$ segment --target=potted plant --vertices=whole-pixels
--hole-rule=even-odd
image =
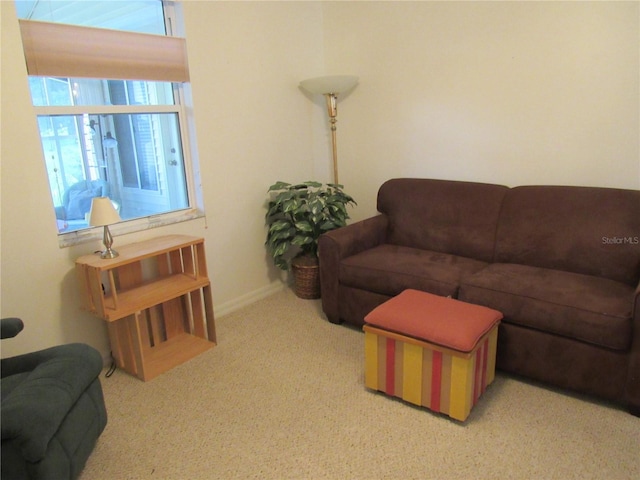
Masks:
[[[346,206],[350,204],[356,205],[355,199],[343,192],[341,184],[324,184],[313,181],[295,184],[278,181],[267,190],[271,194],[266,215],[268,228],[266,244],[276,266],[283,270],[293,270],[296,295],[302,298],[319,298],[320,294],[317,250],[319,237],[323,233],[346,225],[346,221],[349,217]]]

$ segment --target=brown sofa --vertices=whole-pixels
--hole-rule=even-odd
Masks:
[[[362,325],[366,313],[408,287],[495,308],[505,314],[499,330],[497,368],[578,392],[590,394],[622,404],[635,414],[640,414],[640,191],[592,187],[526,186],[511,188],[498,185],[427,179],[392,179],[381,185],[377,197],[379,215],[324,234],[319,243],[322,307],[330,322]]]

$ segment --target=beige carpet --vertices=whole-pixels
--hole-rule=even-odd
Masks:
[[[299,300],[288,289],[216,321],[219,344],[211,350],[145,384],[119,370],[110,378],[101,378],[110,420],[80,479],[323,479],[640,479],[640,419],[614,406],[532,384],[499,373],[464,424],[364,389],[363,380],[363,335],[359,330],[327,323],[320,309],[320,301]]]

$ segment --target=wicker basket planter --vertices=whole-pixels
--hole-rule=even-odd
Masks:
[[[320,281],[319,276],[319,266],[317,257],[303,255],[293,259],[291,263],[294,279],[294,292],[299,298],[308,299],[317,299],[321,297]]]
[[[305,299],[316,299],[321,297],[317,252],[319,237],[325,232],[345,226],[348,218],[347,205],[357,205],[352,197],[342,191],[342,185],[321,183],[313,181],[294,184],[279,181],[269,187],[268,192],[270,196],[265,217],[268,227],[266,245],[276,267],[286,271],[291,270],[293,274],[296,296]]]

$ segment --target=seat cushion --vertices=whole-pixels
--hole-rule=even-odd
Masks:
[[[460,289],[459,298],[465,301],[482,305],[488,305],[503,312],[506,322],[520,325],[617,350],[629,349],[631,338],[631,312],[634,289],[626,284],[598,277],[515,264],[492,264],[482,271],[463,279]]]
[[[408,289],[397,296],[377,307],[365,317],[365,322],[389,331],[429,342],[461,352],[471,352],[482,336],[489,332],[502,318],[502,313],[492,309],[420,291]]]
[[[483,262],[453,255],[388,244],[384,244],[344,259],[340,264],[339,281],[344,285],[390,296],[394,296],[409,288],[420,290],[443,296],[456,297],[461,277],[472,274],[484,268],[487,264]]]

